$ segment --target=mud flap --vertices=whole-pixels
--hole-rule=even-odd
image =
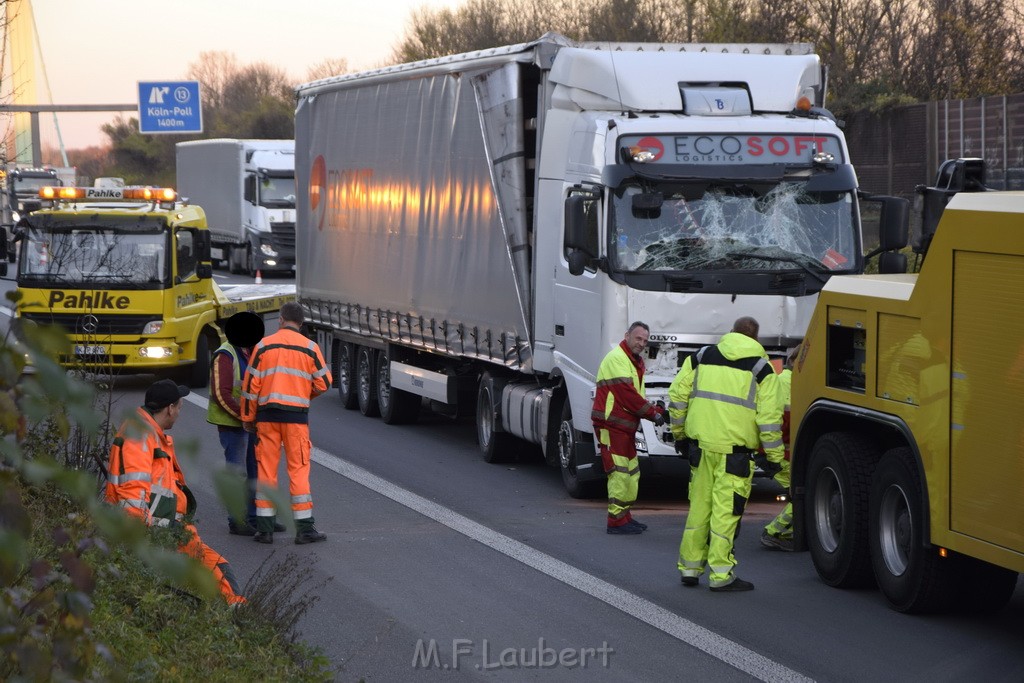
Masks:
[[[601,458],[595,446],[592,435],[585,434],[575,444],[575,456],[577,478],[582,481],[604,480],[606,476]]]

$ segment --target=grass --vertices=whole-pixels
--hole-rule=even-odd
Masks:
[[[95,646],[93,654],[76,654],[77,661],[88,660],[81,679],[112,681],[267,681],[321,681],[334,679],[326,658],[317,650],[302,644],[293,627],[312,602],[303,586],[310,574],[285,560],[263,569],[243,591],[254,599],[234,610],[219,598],[205,600],[167,583],[121,546],[107,546],[101,541],[80,555],[88,569],[68,573],[72,582],[91,585],[92,608],[85,620],[84,631]],[[30,538],[31,556],[55,566],[67,555],[67,549],[95,533],[86,514],[53,487],[32,487],[22,484],[21,495],[33,526]],[[67,647],[55,638],[48,645],[36,640],[36,650],[52,649],[51,658],[55,660],[61,656],[58,648]],[[34,581],[31,571],[23,579],[27,583]]]

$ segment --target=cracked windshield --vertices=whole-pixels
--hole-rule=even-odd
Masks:
[[[161,282],[166,274],[164,235],[160,233],[130,234],[98,229],[56,232],[29,230],[24,246],[27,256],[22,262],[23,277],[74,283],[110,283],[142,285]]]
[[[820,279],[830,273],[854,267],[856,244],[853,217],[853,195],[849,192],[805,192],[803,182],[760,183],[756,184],[700,181],[621,186],[614,195],[610,230],[616,269],[627,271],[794,270],[809,272]]]

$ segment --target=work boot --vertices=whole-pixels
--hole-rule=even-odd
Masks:
[[[231,521],[229,523],[229,532],[231,535],[252,536],[256,534],[256,529],[248,523],[238,523]]]
[[[682,585],[689,587],[697,586],[699,582],[699,577],[682,575],[681,580]]]
[[[623,535],[638,534],[642,534],[643,530],[639,525],[631,523],[618,526],[607,526],[607,534]]]
[[[297,532],[295,539],[295,544],[305,544],[326,541],[326,535],[317,531],[314,527],[308,527]]]
[[[266,532],[258,531],[253,535],[253,540],[259,543],[268,544],[273,544],[273,532]]]
[[[793,538],[787,538],[769,533],[767,530],[763,530],[760,541],[762,546],[768,549],[779,550],[786,552],[794,552],[794,547]]]
[[[282,532],[286,531],[286,526],[279,522],[275,521],[273,531],[276,532]],[[254,528],[258,526],[257,518],[250,518],[247,523]]]
[[[647,530],[648,526],[647,524],[642,523],[635,518],[631,518],[630,523],[640,527],[642,531],[643,530]]]
[[[709,589],[713,592],[734,592],[749,591],[754,589],[754,585],[750,582],[741,579],[737,577],[730,583],[722,586],[713,586]]]

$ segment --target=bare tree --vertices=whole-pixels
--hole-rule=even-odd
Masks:
[[[204,105],[208,105],[212,111],[220,109],[224,106],[224,92],[229,82],[236,77],[240,69],[236,56],[232,53],[221,51],[205,51],[200,53],[198,61],[188,65],[187,77],[200,82],[202,90],[202,98]]]
[[[348,62],[345,58],[326,58],[308,67],[306,74],[306,81],[312,81],[348,73],[350,70]]]

